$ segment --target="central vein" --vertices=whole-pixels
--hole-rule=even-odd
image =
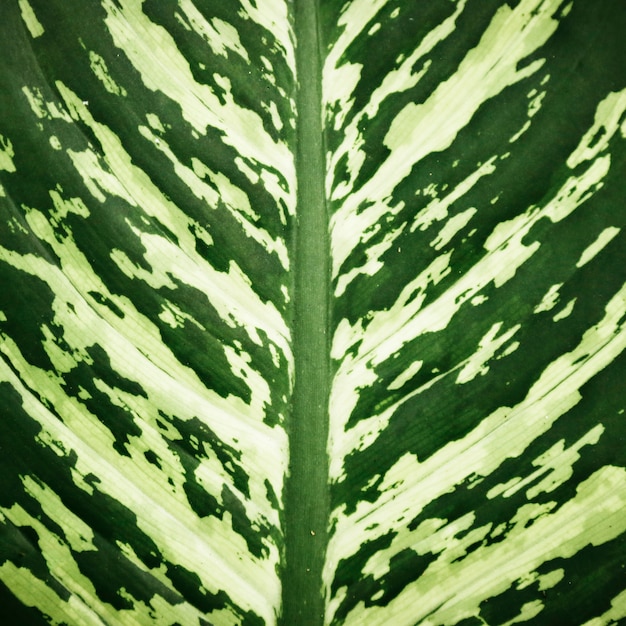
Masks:
[[[322,125],[321,63],[316,0],[295,0],[296,65],[298,78],[297,107],[298,115],[296,164],[298,181],[297,220],[294,244],[294,306],[293,339],[295,363],[295,383],[292,412],[289,429],[290,445],[290,463],[285,495],[286,564],[283,574],[283,613],[281,622],[284,626],[323,625],[322,571],[326,546],[329,512],[327,439],[328,435],[328,404],[330,371],[329,326],[329,304],[330,282],[328,221],[324,187],[325,165]]]

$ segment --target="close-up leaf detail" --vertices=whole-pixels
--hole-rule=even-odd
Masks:
[[[0,1],[0,623],[10,626],[264,626],[481,626],[601,626],[626,623],[626,237],[626,3],[616,0],[4,0]]]

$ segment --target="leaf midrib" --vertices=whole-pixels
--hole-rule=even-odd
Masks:
[[[290,462],[285,491],[285,518],[286,562],[283,572],[283,605],[281,623],[286,626],[324,624],[324,603],[322,591],[322,573],[326,546],[329,509],[327,441],[328,435],[328,401],[330,382],[330,341],[329,337],[330,265],[328,218],[324,186],[325,160],[322,129],[322,100],[318,2],[314,0],[297,0],[294,4],[294,24],[298,85],[296,99],[297,119],[296,171],[298,184],[297,197],[297,218],[293,243],[293,342],[295,365],[295,380],[291,414],[289,420]]]

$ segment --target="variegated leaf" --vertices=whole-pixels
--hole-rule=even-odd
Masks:
[[[401,0],[241,0],[219,3],[212,0],[9,0],[0,7],[3,59],[0,69],[0,412],[0,593],[2,612],[14,624],[289,624],[613,624],[626,618],[626,478],[625,435],[626,265],[623,250],[626,192],[626,10],[620,0],[435,0],[426,3]]]

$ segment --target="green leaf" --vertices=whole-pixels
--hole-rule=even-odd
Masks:
[[[10,0],[0,5],[0,601],[6,623],[89,625],[297,624],[404,625],[614,624],[626,619],[626,393],[626,259],[623,230],[626,222],[626,11],[620,0],[346,0],[100,0]]]

